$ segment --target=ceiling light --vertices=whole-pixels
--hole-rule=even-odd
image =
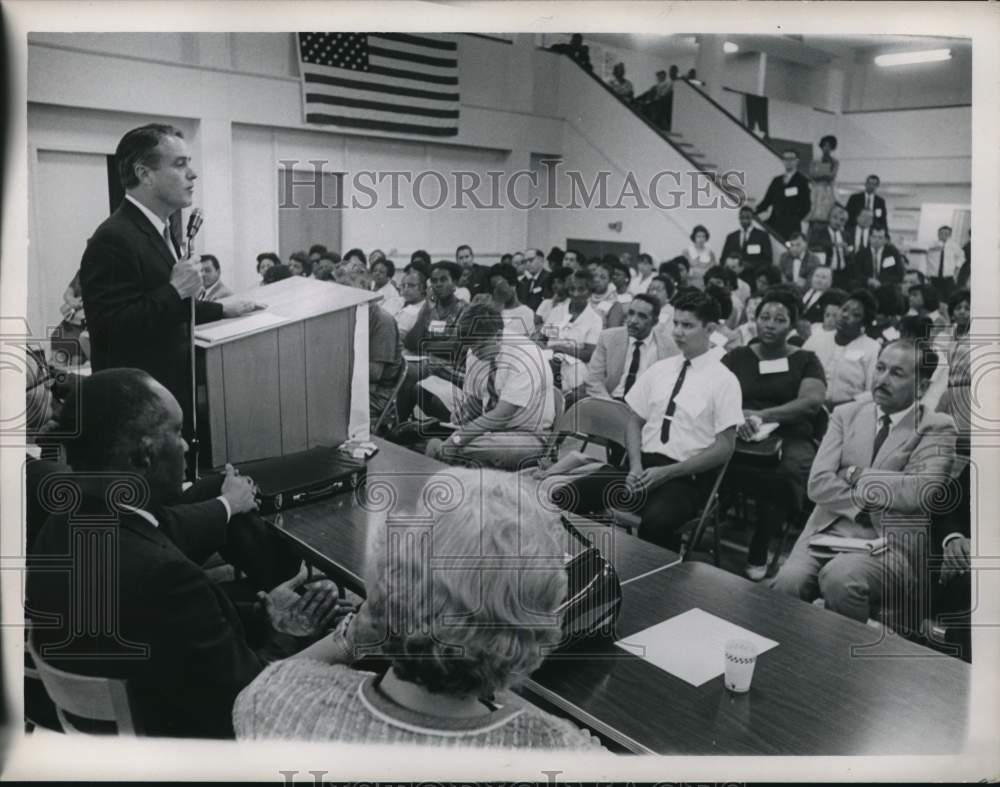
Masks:
[[[942,61],[951,59],[951,49],[934,49],[878,55],[874,59],[874,63],[879,66],[884,67]]]
[[[729,54],[735,53],[739,51],[739,47],[736,43],[725,41],[723,47],[724,53]]]

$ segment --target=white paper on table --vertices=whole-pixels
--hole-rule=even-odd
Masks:
[[[696,687],[724,673],[725,667],[724,649],[726,641],[732,639],[748,639],[756,645],[759,654],[776,647],[779,643],[756,634],[744,628],[697,608],[688,611],[650,627],[615,643],[619,647]]]
[[[236,318],[228,319],[199,326],[195,330],[195,338],[209,343],[213,343],[263,329],[275,326],[286,322],[288,318],[267,310],[256,311]]]

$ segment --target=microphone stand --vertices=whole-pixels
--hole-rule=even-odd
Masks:
[[[188,451],[189,463],[187,472],[188,480],[194,483],[199,479],[199,456],[200,442],[198,432],[197,372],[195,338],[196,314],[196,296],[192,296],[190,300],[190,315],[189,319],[190,341],[190,364],[191,382],[190,386],[192,431],[190,438]],[[193,238],[198,229],[189,227],[188,232],[187,245],[185,250],[184,261],[190,261],[193,251]]]

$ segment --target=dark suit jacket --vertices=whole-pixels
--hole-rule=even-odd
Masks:
[[[740,240],[742,233],[742,229],[729,233],[726,238],[720,258],[720,262],[724,261],[731,251],[738,251],[747,262],[748,266],[753,268],[771,264],[773,257],[770,236],[765,230],[751,226],[746,245],[741,247]],[[756,245],[760,246],[760,254],[747,254],[747,246]]]
[[[800,265],[799,276],[805,280],[808,286],[813,270],[820,264],[819,258],[807,250]],[[790,252],[785,252],[780,258],[778,266],[781,271],[783,277],[786,281],[794,284],[792,277],[794,270],[793,258]]]
[[[868,278],[877,278],[882,283],[901,283],[905,272],[905,265],[900,251],[891,244],[886,244],[881,250],[877,260],[874,259],[873,251],[870,247],[862,249],[854,256],[853,272],[861,287]]]
[[[544,299],[551,297],[550,282],[551,274],[542,269],[532,283],[527,279],[521,279],[518,281],[517,292],[519,301],[535,311]]]
[[[169,389],[187,412],[190,407],[190,300],[182,300],[168,281],[175,261],[161,236],[136,206],[125,198],[118,209],[100,225],[89,240],[81,262],[80,277],[84,307],[91,336],[91,364],[95,371],[115,367],[135,367],[145,370]],[[219,303],[195,301],[196,321],[200,323],[222,318],[223,308]]]
[[[885,200],[880,195],[875,195],[873,202],[874,211],[873,216],[872,227],[879,228],[885,228],[888,234],[887,211]],[[864,209],[865,202],[865,192],[858,192],[850,196],[847,203],[848,221],[848,225],[855,225],[858,214]]]
[[[807,298],[811,298],[814,291],[811,289],[807,289],[802,296],[801,318],[810,323],[821,323],[823,320],[825,307],[822,303],[822,299],[823,293],[821,293],[807,306],[806,304]]]
[[[28,613],[34,621],[33,636],[42,656],[54,666],[72,672],[127,680],[131,700],[149,735],[221,737],[232,736],[231,711],[236,695],[264,668],[264,660],[249,646],[243,620],[234,605],[185,552],[197,557],[208,549],[225,523],[224,508],[216,501],[175,507],[157,528],[136,514],[121,514],[117,524],[83,524],[77,515],[71,523],[65,514],[50,517],[36,539],[34,552],[28,561],[27,596]],[[174,531],[185,534],[180,544],[166,532],[167,519],[178,520],[199,518],[203,528],[183,527]],[[100,535],[101,548],[81,546],[72,535],[79,527]],[[101,616],[81,633],[71,635],[73,625],[82,625],[80,608]],[[83,500],[80,513],[107,513],[105,504],[88,497]],[[65,571],[52,571],[53,556],[64,556]],[[76,568],[71,568],[67,558],[76,557]]]
[[[755,209],[755,213],[761,213],[771,207],[771,212],[767,223],[783,240],[787,240],[792,233],[800,230],[801,223],[811,210],[811,191],[808,179],[800,172],[796,172],[786,186],[783,176],[777,176],[771,181],[764,198]],[[795,194],[786,197],[785,190],[795,188]]]

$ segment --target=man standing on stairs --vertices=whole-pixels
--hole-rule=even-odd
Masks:
[[[755,209],[755,214],[759,215],[768,209],[772,210],[766,223],[785,241],[794,233],[801,231],[801,223],[811,211],[811,192],[808,180],[798,169],[799,157],[793,149],[786,149],[781,156],[785,172],[771,181],[764,198]]]
[[[746,267],[752,270],[772,264],[772,249],[770,237],[766,231],[757,227],[753,227],[754,211],[750,206],[742,206],[739,212],[739,219],[740,229],[728,234],[726,238],[720,259],[725,260],[733,251],[744,260]]]
[[[631,81],[625,78],[625,68],[624,63],[619,62],[613,68],[613,78],[606,83],[616,95],[625,102],[632,102],[634,98],[634,89]]]

